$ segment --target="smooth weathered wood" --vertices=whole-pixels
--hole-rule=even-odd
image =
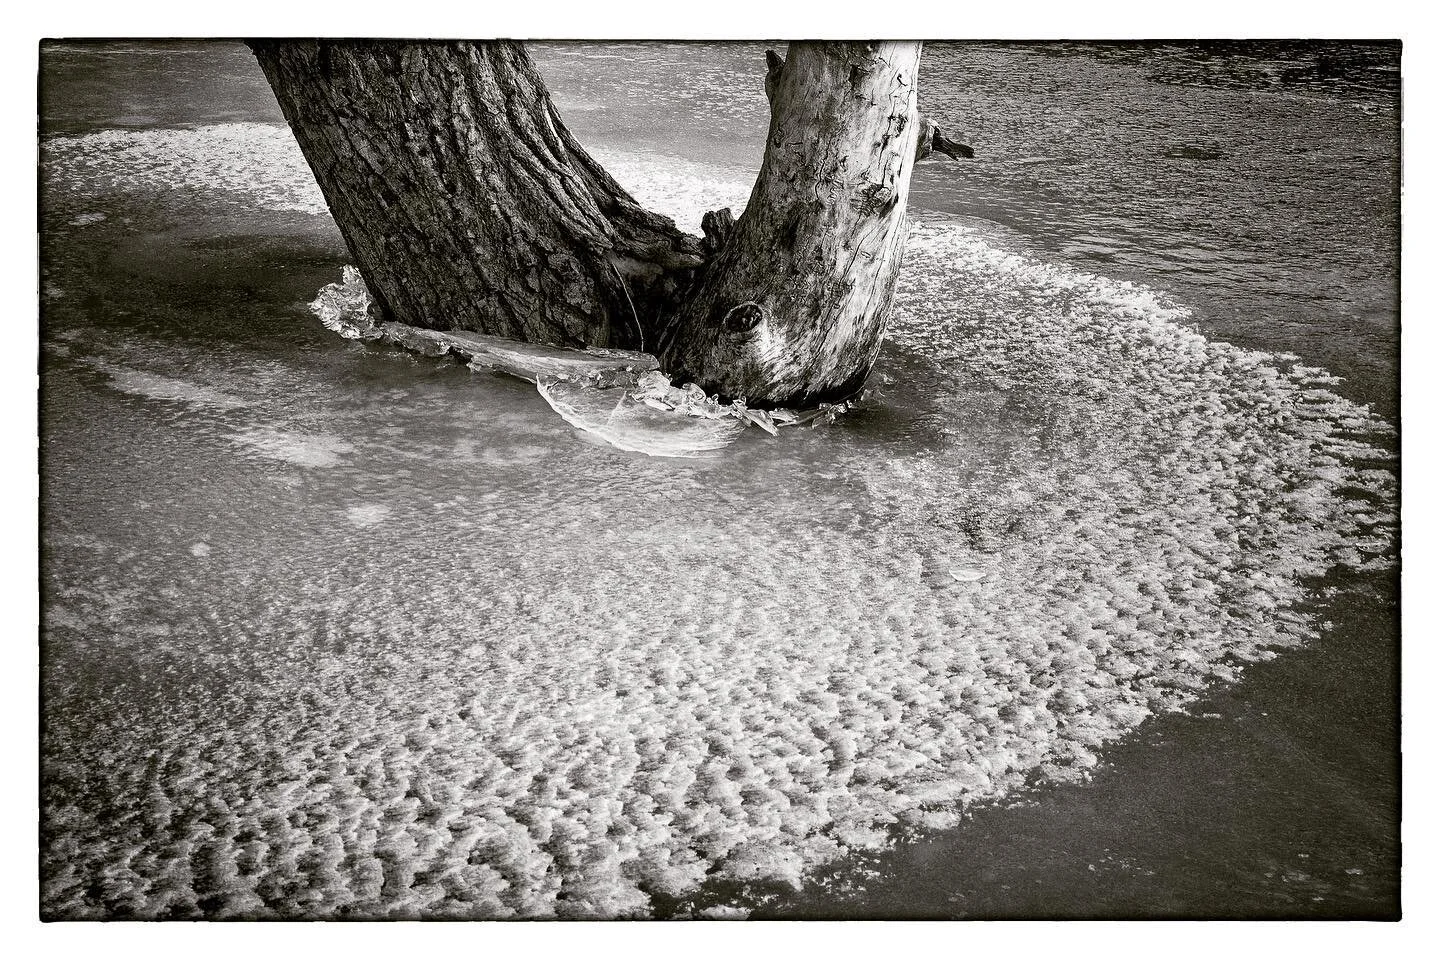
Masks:
[[[365,280],[385,316],[412,326],[470,330],[522,340],[558,344],[638,347],[668,301],[701,261],[698,240],[677,230],[671,220],[643,209],[580,147],[561,120],[524,49],[512,42],[288,41],[250,42]]]
[[[842,397],[860,388],[877,355],[891,306],[907,226],[906,203],[919,130],[916,99],[919,42],[791,43],[787,58],[768,57],[767,86],[773,109],[765,159],[748,205],[681,304],[674,324],[660,345],[661,364],[677,379],[690,379],[721,395],[757,404],[802,406]]]
[[[530,380],[555,380],[589,382],[599,379],[611,380],[621,373],[637,374],[659,368],[657,358],[644,352],[607,348],[576,349],[531,343],[460,330],[440,331],[389,322],[380,325],[379,332],[383,339],[419,353],[434,356],[452,354],[467,362],[472,369],[502,372]]]

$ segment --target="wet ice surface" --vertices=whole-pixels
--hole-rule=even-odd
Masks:
[[[206,304],[202,321],[254,327],[251,337],[214,339],[185,326],[187,308],[141,290],[104,293],[149,318],[96,318],[77,285],[114,282],[68,263],[52,264],[46,369],[44,909],[49,916],[628,916],[666,908],[719,917],[746,911],[837,859],[958,822],[962,810],[1032,783],[1073,780],[1095,767],[1103,745],[1318,631],[1305,584],[1334,565],[1385,566],[1394,498],[1385,426],[1334,393],[1323,371],[1211,341],[1185,327],[1185,311],[1150,291],[1006,251],[973,227],[922,216],[911,239],[876,402],[832,428],[740,437],[718,460],[658,461],[586,442],[523,383],[342,341],[282,302]],[[239,124],[54,144],[49,170],[69,244],[128,222],[106,194],[238,195],[261,210],[302,212],[312,187],[272,126]],[[743,202],[749,186],[722,171],[596,151],[641,200],[693,225],[704,208]],[[195,253],[195,237],[228,229],[202,220],[186,238],[166,233],[145,269],[163,274],[177,263],[211,283],[236,267],[230,252]],[[187,162],[156,168],[148,160],[179,151]]]
[[[207,125],[192,129],[112,130],[53,138],[45,144],[52,162],[63,166],[72,182],[85,192],[129,191],[160,191],[176,187],[226,193],[268,209],[326,215],[328,208],[287,126],[273,124],[240,122]]]

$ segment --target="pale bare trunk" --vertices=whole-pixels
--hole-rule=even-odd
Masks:
[[[860,388],[877,355],[892,302],[907,227],[906,204],[919,130],[916,93],[920,43],[792,43],[787,61],[771,63],[772,121],[763,165],[746,209],[686,297],[660,355],[665,368],[725,395],[759,402],[796,405],[843,396]]]

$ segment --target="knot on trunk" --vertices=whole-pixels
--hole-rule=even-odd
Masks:
[[[734,336],[742,337],[753,332],[765,319],[765,311],[759,304],[753,301],[746,301],[732,307],[724,316],[721,325],[725,332]]]
[[[737,221],[728,207],[704,213],[701,225],[704,236],[700,246],[707,256],[712,256],[724,247],[735,229]]]

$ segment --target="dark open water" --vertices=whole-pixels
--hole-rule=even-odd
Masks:
[[[49,917],[630,915],[749,911],[751,916],[1394,916],[1398,909],[1397,584],[1392,561],[1398,305],[1398,49],[1383,45],[929,45],[922,71],[922,106],[978,157],[917,168],[905,278],[873,405],[831,429],[743,439],[715,459],[670,462],[621,453],[577,437],[526,384],[339,340],[303,307],[346,261],[343,247],[249,53],[233,43],[52,44],[42,52],[43,910]],[[704,209],[743,203],[764,145],[761,45],[544,44],[534,53],[570,126],[639,198],[695,230]]]

